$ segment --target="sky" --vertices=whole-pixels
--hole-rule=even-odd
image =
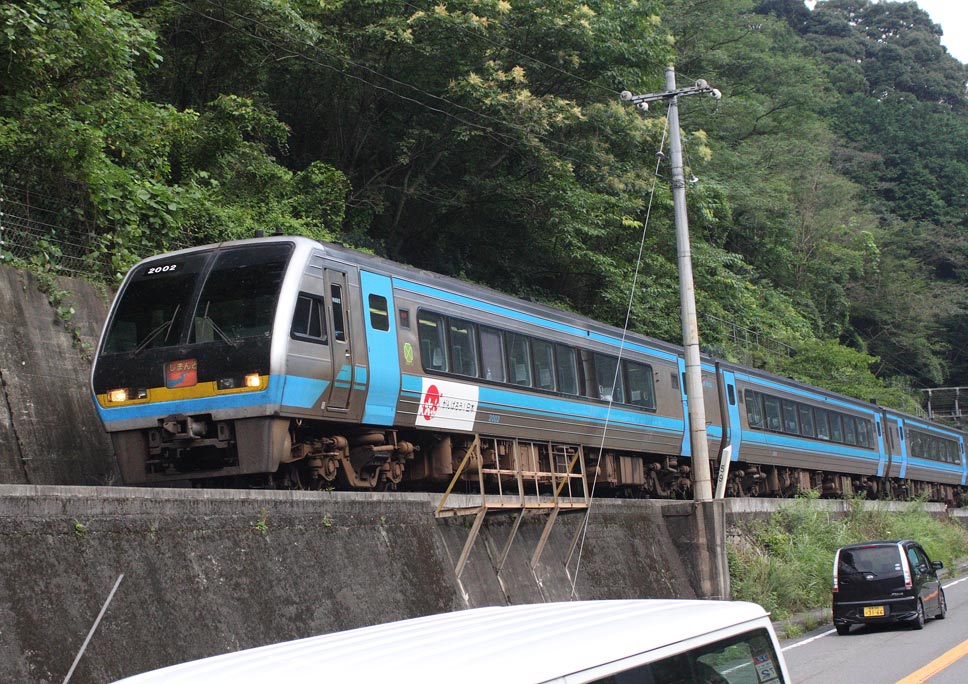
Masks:
[[[953,56],[963,63],[968,63],[968,2],[964,0],[916,0],[918,5],[930,15],[934,23],[941,25],[944,33],[940,41]]]

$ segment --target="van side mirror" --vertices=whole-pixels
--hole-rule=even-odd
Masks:
[[[936,570],[941,570],[944,566],[942,561],[933,561],[932,564],[932,568]]]

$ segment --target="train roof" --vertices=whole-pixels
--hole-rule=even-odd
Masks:
[[[507,684],[536,684],[738,626],[740,631],[769,624],[765,610],[754,603],[692,600],[602,600],[478,608],[406,620],[308,638],[207,658],[127,678],[123,684],[156,684],[169,681],[181,684],[266,684],[277,681],[298,684],[323,681],[417,681],[428,684],[458,681],[469,683],[498,681]],[[690,647],[687,643],[662,657]]]
[[[184,251],[219,248],[225,246],[257,244],[273,241],[293,242],[300,248],[321,251],[328,257],[357,266],[375,268],[377,264],[381,272],[388,275],[415,280],[419,283],[431,285],[456,294],[468,296],[569,325],[578,326],[592,332],[620,339],[625,335],[627,339],[636,341],[673,355],[681,354],[682,350],[679,346],[637,333],[626,333],[621,329],[595,320],[583,315],[504,293],[487,286],[466,281],[400,263],[338,244],[317,241],[303,236],[272,236],[197,246]],[[178,251],[163,255],[169,257]],[[146,260],[155,260],[154,255]]]

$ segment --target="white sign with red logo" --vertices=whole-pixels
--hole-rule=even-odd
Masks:
[[[468,385],[423,377],[422,382],[422,392],[415,423],[419,427],[435,427],[473,432],[478,406],[479,387],[473,385]]]

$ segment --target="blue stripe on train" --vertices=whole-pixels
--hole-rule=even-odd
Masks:
[[[820,393],[816,392],[790,384],[783,384],[737,372],[735,376],[737,380],[741,380],[758,386],[788,393],[797,396],[823,402],[829,405],[861,411],[872,416],[880,412],[880,408],[858,400],[854,402],[835,399]]]

